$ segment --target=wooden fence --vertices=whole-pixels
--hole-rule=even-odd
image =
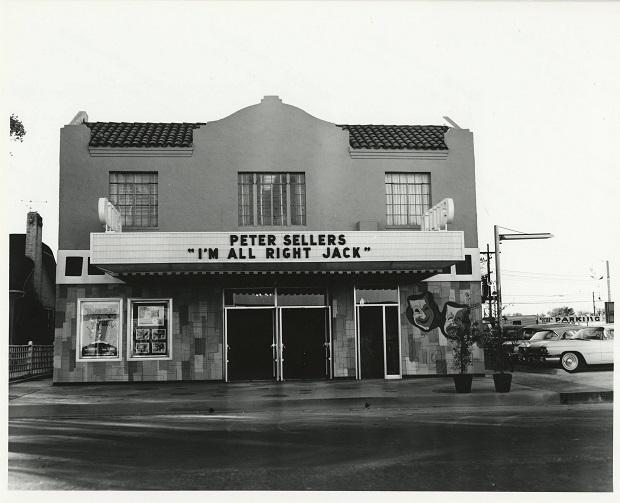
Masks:
[[[30,344],[26,345],[9,345],[9,380],[13,380],[28,377],[36,376],[51,375],[53,371],[53,345],[37,345]]]

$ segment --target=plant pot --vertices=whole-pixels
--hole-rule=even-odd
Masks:
[[[501,373],[499,374],[494,374],[493,377],[496,392],[505,393],[509,392],[511,387],[512,374],[508,373]]]
[[[470,393],[473,379],[473,375],[469,374],[457,374],[453,376],[455,387],[457,393]]]

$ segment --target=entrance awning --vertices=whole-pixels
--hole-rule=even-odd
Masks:
[[[219,232],[111,232],[91,234],[90,259],[92,264],[114,275],[145,275],[260,274],[387,274],[412,273],[429,275],[441,272],[445,268],[464,259],[463,231],[381,231],[377,232],[359,231],[326,231],[318,232],[223,233]]]

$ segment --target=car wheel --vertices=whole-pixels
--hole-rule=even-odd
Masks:
[[[582,366],[582,360],[581,356],[577,353],[571,352],[567,352],[562,355],[560,361],[562,368],[566,371],[570,373],[575,372]]]

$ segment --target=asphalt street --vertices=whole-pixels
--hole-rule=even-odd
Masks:
[[[612,491],[612,403],[563,405],[553,398],[556,393],[540,389],[540,382],[567,383],[562,376],[545,376],[545,381],[523,374],[524,385],[516,382],[510,394],[495,394],[488,377],[475,379],[472,395],[456,395],[447,379],[375,382],[202,385],[183,384],[76,387],[27,384],[12,387],[9,428],[9,489],[158,490],[351,490],[460,491]],[[297,398],[314,394],[321,395],[305,401]],[[593,373],[587,381],[598,380]]]

